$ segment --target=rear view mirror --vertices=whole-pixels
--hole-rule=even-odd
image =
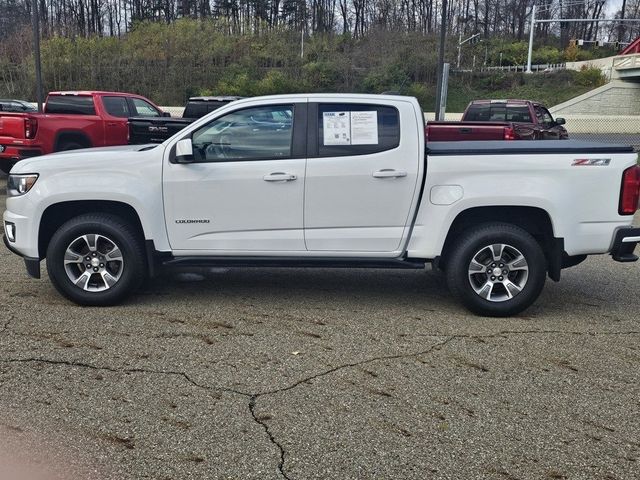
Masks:
[[[192,141],[191,138],[184,138],[186,139],[179,140],[176,145],[176,150],[175,163],[189,163],[194,161]]]
[[[560,117],[561,118],[556,118],[555,121],[556,125],[563,125],[567,122],[566,121],[565,119]]]

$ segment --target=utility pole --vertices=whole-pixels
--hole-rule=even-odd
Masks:
[[[447,8],[447,0],[442,0],[441,9],[442,7],[441,18],[440,40],[438,57],[437,76],[437,81],[436,104],[435,106],[436,120],[440,121],[441,100],[443,85],[444,61],[446,34]]]
[[[531,17],[530,33],[528,49],[528,53],[527,66],[526,73],[532,73],[531,67],[532,57],[532,51],[533,39],[534,35],[535,23],[536,5],[534,4],[532,8]]]
[[[457,63],[456,68],[458,69],[460,68],[461,58],[462,35],[462,29],[460,29],[459,32],[458,48]]]
[[[32,12],[32,24],[34,48],[35,71],[36,77],[36,98],[39,112],[43,112],[43,93],[41,69],[40,46],[39,21],[38,6],[37,0],[32,0],[31,4]]]

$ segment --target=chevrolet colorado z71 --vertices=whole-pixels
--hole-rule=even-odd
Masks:
[[[444,271],[451,290],[470,310],[483,315],[504,316],[521,312],[539,297],[547,276],[559,281],[561,269],[577,264],[591,254],[609,254],[617,261],[637,261],[633,251],[640,238],[640,228],[631,227],[640,192],[640,168],[631,147],[569,141],[511,142],[442,142],[425,147],[423,115],[416,98],[386,95],[298,94],[239,100],[208,114],[161,144],[72,151],[22,161],[10,172],[4,223],[7,248],[24,257],[28,274],[38,279],[41,259],[45,259],[49,277],[61,294],[78,303],[88,305],[114,305],[134,291],[159,265],[212,266],[424,268],[428,261]]]

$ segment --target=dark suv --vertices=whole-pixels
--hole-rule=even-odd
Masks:
[[[31,104],[25,101],[12,99],[0,99],[0,111],[7,112],[19,112],[17,113],[26,112],[37,112],[37,108]]]

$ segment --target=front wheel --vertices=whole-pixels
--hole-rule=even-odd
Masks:
[[[465,232],[452,248],[447,266],[447,281],[450,289],[468,309],[477,314],[489,316],[508,316],[517,314],[529,307],[540,295],[546,279],[546,258],[538,242],[526,231],[516,226],[509,224],[494,223],[481,225]]]
[[[110,214],[95,213],[78,216],[63,224],[52,237],[48,247],[46,260],[49,277],[56,288],[62,295],[79,304],[98,306],[113,305],[120,302],[141,284],[145,276],[145,256],[141,240],[129,224],[118,217]]]

